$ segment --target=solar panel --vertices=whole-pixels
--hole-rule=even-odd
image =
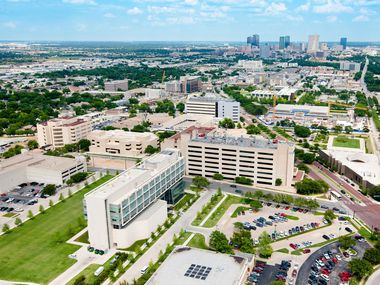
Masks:
[[[184,275],[184,276],[197,279],[204,280],[207,278],[212,269],[211,267],[204,266],[196,264],[191,264]]]

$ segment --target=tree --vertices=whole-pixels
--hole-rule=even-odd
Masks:
[[[4,224],[2,228],[3,233],[6,233],[10,231],[10,228],[8,224]]]
[[[312,164],[315,160],[315,154],[311,153],[305,153],[301,156],[303,157],[301,158],[304,163],[308,164]]]
[[[89,173],[83,172],[79,172],[75,174],[70,177],[70,179],[68,179],[66,183],[69,184],[69,182],[76,183],[82,182],[83,181],[87,178],[88,174]]]
[[[213,176],[213,179],[216,180],[223,180],[224,178],[224,176],[223,175],[219,173],[215,173]]]
[[[336,220],[336,216],[333,210],[329,209],[324,213],[324,218],[329,222],[331,223],[335,218]]]
[[[265,230],[259,237],[258,252],[260,257],[265,258],[267,258],[271,256],[273,252],[273,249],[271,245],[270,246],[271,240],[271,239],[269,235]]]
[[[210,183],[207,178],[200,176],[195,176],[192,180],[192,184],[196,187],[201,189],[209,186]]]
[[[182,113],[183,111],[184,113],[185,108],[185,104],[181,102],[177,104],[176,107],[177,110]]]
[[[370,262],[371,264],[376,265],[380,264],[380,250],[377,248],[370,248],[365,251],[363,258],[364,259]]]
[[[35,140],[31,140],[29,141],[28,141],[27,145],[30,150],[31,150],[35,149],[39,147],[38,142]]]
[[[248,134],[252,135],[256,135],[260,134],[261,131],[260,130],[257,126],[254,125],[250,125],[246,127],[247,133]]]
[[[378,196],[380,196],[380,185],[378,185],[368,190],[368,194],[373,197]]]
[[[353,274],[353,275],[357,276],[359,280],[373,272],[373,266],[369,261],[360,259],[354,259],[350,261],[348,265]]]
[[[295,187],[297,191],[298,194],[307,195],[325,193],[328,191],[329,187],[327,183],[321,180],[313,180],[309,178],[304,178],[303,180],[295,183]]]
[[[77,144],[79,149],[82,151],[89,151],[89,146],[90,148],[91,144],[90,140],[86,139],[81,139]]]
[[[282,184],[282,179],[278,178],[275,180],[275,185],[277,186],[281,186]]]
[[[279,280],[277,281],[273,281],[268,285],[284,285],[284,282]]]
[[[353,128],[350,126],[346,126],[344,129],[344,130],[347,134],[351,134],[349,133],[353,132]]]
[[[56,192],[56,186],[53,184],[49,184],[45,186],[42,191],[42,194],[45,195],[51,196],[55,194]]]
[[[86,283],[85,281],[86,279],[84,275],[81,275],[75,279],[74,284],[75,285],[85,285]]]
[[[59,199],[60,201],[64,201],[64,197],[62,193],[60,193]]]
[[[339,241],[341,245],[342,248],[346,250],[351,247],[355,245],[356,243],[354,239],[350,236],[341,236],[339,239]]]
[[[15,225],[18,226],[22,224],[22,221],[18,216],[15,220]]]
[[[149,145],[145,148],[144,152],[145,154],[149,154],[151,155],[159,151],[159,148],[156,148],[151,145]]]
[[[224,233],[223,233],[219,231],[213,231],[210,236],[210,247],[214,249],[219,252],[224,253],[233,253],[232,248],[229,244],[228,240]]]
[[[44,205],[40,205],[39,208],[40,213],[44,213],[45,211],[44,207],[42,206]]]
[[[300,171],[301,170],[305,171],[305,173],[309,173],[310,171],[309,167],[305,164],[304,163],[300,163],[300,165],[299,163],[297,167]]]
[[[220,121],[219,122],[219,126],[220,128],[233,129],[235,128],[235,124],[233,120],[230,118],[225,118]]]
[[[310,136],[311,132],[309,128],[307,127],[302,126],[298,125],[297,124],[294,128],[294,130],[295,134],[299,137],[305,138]]]
[[[27,216],[29,219],[33,219],[34,216],[32,211],[30,210],[29,209]]]
[[[253,242],[250,231],[243,229],[239,224],[236,228],[235,226],[235,230],[231,239],[231,244],[232,244],[240,249],[240,251],[253,254],[254,252],[253,245],[252,247]]]
[[[235,180],[236,183],[246,185],[252,185],[253,183],[253,181],[249,178],[241,176],[242,177],[236,177]]]

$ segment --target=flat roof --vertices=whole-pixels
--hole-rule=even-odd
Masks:
[[[198,284],[203,285],[240,285],[243,279],[248,265],[248,261],[246,258],[218,253],[211,251],[188,247],[178,246],[173,251],[161,265],[159,268],[146,283],[146,285],[194,285]]]
[[[220,101],[231,102],[235,102],[235,100],[229,98],[221,97],[220,95],[211,93],[209,93],[203,96],[201,95],[195,96],[191,96],[188,98],[188,102],[216,102]]]
[[[278,104],[276,107],[276,111],[298,112],[301,112],[306,111],[312,113],[324,113],[328,114],[329,110],[329,107],[327,106],[318,106],[304,105],[300,105],[282,104]]]
[[[92,138],[102,139],[106,139],[113,138],[123,140],[135,140],[154,139],[158,139],[158,138],[155,134],[148,132],[142,132],[144,133],[136,132],[131,132],[120,130],[112,130],[108,131],[102,130],[93,130],[88,136]]]
[[[58,157],[39,154],[31,153],[33,152],[28,152],[28,153],[16,155],[16,156],[6,159],[0,162],[0,174],[4,173],[8,171],[13,170],[24,167],[35,167],[43,169],[63,171],[68,169],[74,166],[78,163],[75,159],[63,157]]]
[[[281,141],[265,139],[264,137],[256,136],[247,138],[242,136],[237,138],[238,137],[226,136],[219,136],[214,133],[213,134],[202,137],[193,138],[191,141],[196,142],[216,144],[229,145],[242,147],[265,148],[273,149],[277,149],[279,144],[287,144],[291,146],[294,144]]]
[[[94,198],[108,199],[109,203],[116,203],[120,202],[128,196],[135,192],[141,185],[150,180],[177,161],[181,157],[179,151],[174,149],[165,149],[159,153],[142,161],[140,164],[123,172],[106,183],[86,194],[85,196],[90,196]]]
[[[325,152],[327,153],[335,159],[339,161],[344,165],[348,167],[353,171],[360,175],[363,179],[369,182],[374,185],[380,185],[380,162],[377,155],[358,152],[339,150],[326,150]]]

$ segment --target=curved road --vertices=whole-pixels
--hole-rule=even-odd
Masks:
[[[370,276],[365,284],[368,285],[380,285],[380,268],[379,268]]]

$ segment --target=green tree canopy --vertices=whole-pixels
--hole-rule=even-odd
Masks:
[[[219,252],[224,253],[233,253],[232,248],[229,244],[228,240],[224,233],[223,233],[219,231],[213,231],[210,236],[210,247],[214,249]]]

